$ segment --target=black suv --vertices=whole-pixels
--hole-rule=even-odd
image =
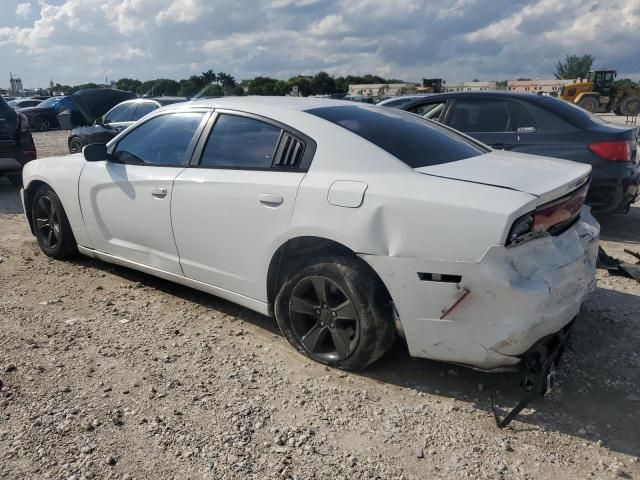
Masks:
[[[497,149],[560,158],[592,165],[592,179],[587,201],[594,209],[603,212],[627,212],[631,204],[637,199],[640,189],[640,156],[638,152],[640,129],[636,126],[610,123],[568,102],[550,96],[494,91],[481,92],[455,92],[431,95],[402,104],[398,108],[447,125]]]
[[[28,162],[35,159],[37,155],[35,146],[27,117],[13,110],[0,96],[0,176],[6,175],[13,184],[17,185],[21,185],[22,181],[22,167]]]

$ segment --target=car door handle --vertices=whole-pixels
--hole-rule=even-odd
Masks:
[[[167,196],[167,189],[162,187],[155,187],[157,188],[152,188],[151,192],[153,197],[159,198],[163,198]]]
[[[266,206],[276,207],[283,203],[283,196],[278,194],[263,193],[259,195],[259,199],[260,203]]]

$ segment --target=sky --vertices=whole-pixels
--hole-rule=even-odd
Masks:
[[[448,81],[513,79],[518,77],[553,78],[555,64],[566,55],[589,53],[596,57],[595,68],[614,68],[621,76],[640,80],[640,0],[243,0],[0,0],[0,86],[8,86],[9,71],[21,77],[26,88],[45,86],[51,81],[71,85],[126,77],[147,80],[161,77],[179,79],[211,69],[231,73],[238,81],[260,75],[284,79],[299,74],[311,75],[322,70],[334,75],[374,73],[384,77],[415,81],[434,76]]]

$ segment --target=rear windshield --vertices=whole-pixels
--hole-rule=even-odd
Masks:
[[[489,151],[481,145],[471,141],[457,133],[420,117],[391,108],[370,107],[363,105],[348,105],[317,108],[308,110],[306,112],[343,127],[381,148],[411,167],[416,168],[452,162],[484,154]]]

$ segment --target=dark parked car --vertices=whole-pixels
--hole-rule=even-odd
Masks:
[[[84,146],[93,143],[106,143],[123,130],[149,113],[163,106],[186,101],[186,98],[178,97],[160,97],[158,98],[143,98],[125,101],[117,105],[101,117],[97,118],[93,125],[74,129],[70,134],[68,140],[69,151],[72,153],[77,153],[81,151]]]
[[[31,129],[39,131],[46,131],[52,128],[62,128],[70,130],[76,126],[89,125],[93,123],[95,119],[102,115],[115,105],[123,101],[137,97],[133,93],[120,90],[95,88],[78,91],[69,96],[52,97],[44,101],[35,107],[18,110],[28,116]]]
[[[6,175],[13,184],[17,185],[21,185],[22,181],[22,168],[24,164],[36,158],[36,150],[27,119],[24,115],[18,113],[12,108],[0,97],[0,176]]]
[[[503,92],[453,92],[442,94],[437,94],[402,105],[398,108],[439,122],[461,131],[494,148],[518,152],[566,159],[592,165],[592,180],[587,200],[594,210],[605,212],[626,212],[638,196],[640,179],[638,146],[640,127],[612,124],[572,104],[549,96]]]
[[[22,98],[13,100],[7,102],[9,106],[15,109],[25,108],[32,107],[39,105],[44,100],[32,98]]]
[[[57,97],[52,97],[38,104],[37,106],[17,109],[20,112],[27,116],[31,128],[36,131],[47,131],[51,129],[60,127],[57,117],[60,112],[67,110],[79,114],[79,111],[75,103],[70,96],[59,96]]]

